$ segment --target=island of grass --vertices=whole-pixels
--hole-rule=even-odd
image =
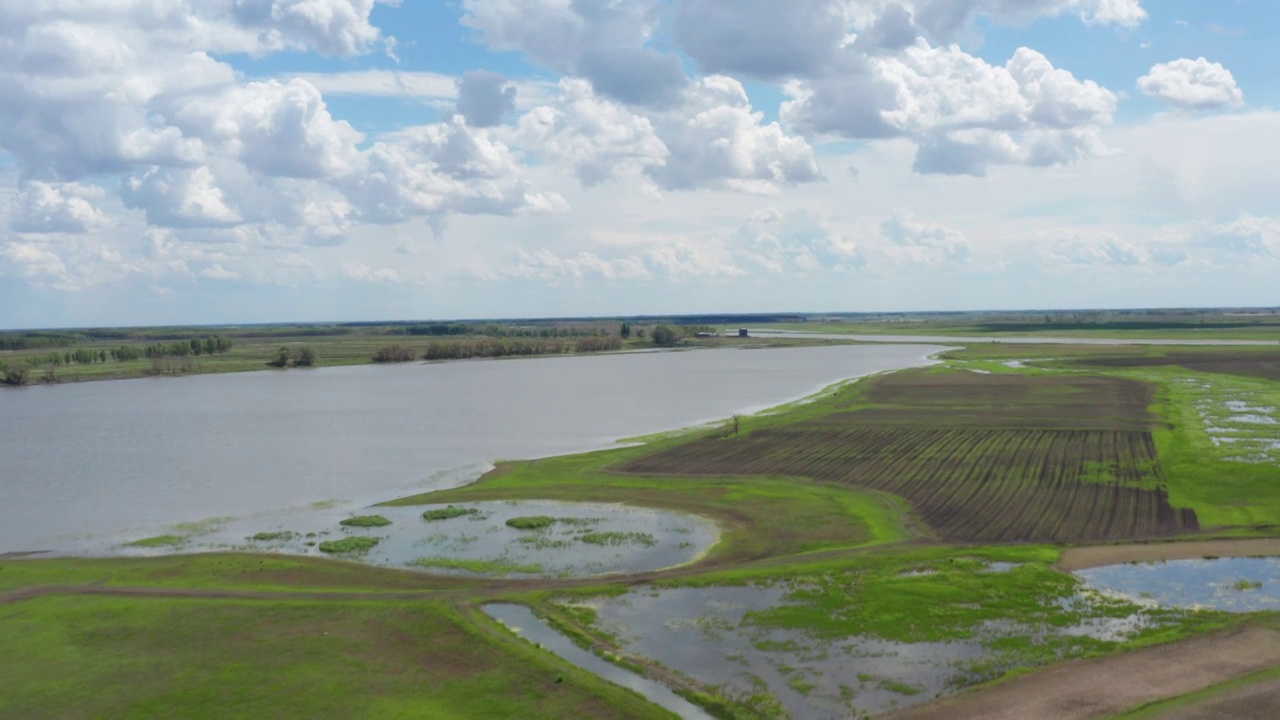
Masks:
[[[352,554],[365,553],[377,546],[380,542],[379,538],[367,536],[351,536],[341,539],[321,542],[318,546],[319,551],[328,554]]]
[[[364,528],[375,527],[381,527],[391,525],[392,521],[381,515],[366,515],[352,517],[341,520],[339,524],[343,526]]]
[[[441,521],[466,516],[479,514],[479,510],[475,508],[463,508],[450,505],[449,507],[427,510],[422,515],[423,519],[427,521]]]
[[[539,574],[543,572],[543,567],[537,563],[521,564],[505,559],[489,560],[469,559],[441,556],[419,558],[411,562],[413,566],[430,569],[459,570],[477,574],[510,574],[514,573],[529,574]]]
[[[260,542],[287,541],[294,538],[295,533],[288,531],[276,531],[272,532],[259,532],[247,539]]]
[[[580,541],[588,544],[616,546],[620,545],[635,544],[651,547],[657,544],[655,537],[649,533],[633,531],[629,532],[613,531],[597,531],[583,534],[577,537]]]
[[[186,544],[187,540],[185,537],[171,534],[160,535],[144,538],[125,543],[124,547],[147,548],[168,548],[177,547]]]
[[[505,523],[509,527],[521,530],[535,530],[547,528],[556,522],[556,518],[548,516],[523,516],[510,518]]]

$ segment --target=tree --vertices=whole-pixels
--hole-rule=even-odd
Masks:
[[[25,385],[29,380],[29,368],[25,363],[8,366],[0,363],[0,379],[4,384],[14,386]]]
[[[676,344],[679,338],[677,333],[671,326],[661,325],[654,328],[652,335],[654,343],[659,346],[672,346]]]
[[[303,346],[293,350],[293,363],[295,367],[309,367],[314,365],[316,361],[316,351],[310,346]]]
[[[624,321],[621,325],[620,332],[620,336],[624,339],[630,338],[631,332],[631,327],[629,323]]]
[[[268,362],[268,366],[282,368],[287,367],[291,359],[292,354],[288,347],[281,347]]]
[[[637,329],[636,334],[637,337],[641,339],[645,338],[646,334],[645,330],[641,328],[642,329]]]

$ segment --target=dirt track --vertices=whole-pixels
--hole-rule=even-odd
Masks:
[[[1160,716],[1160,720],[1220,720],[1227,718],[1238,720],[1270,720],[1280,717],[1280,679],[1255,683],[1227,692],[1205,701],[1171,711]]]
[[[1059,569],[1070,572],[1093,567],[1133,562],[1151,562],[1182,559],[1197,559],[1205,557],[1236,557],[1280,555],[1280,538],[1261,538],[1256,539],[1222,540],[1121,544],[1072,548],[1064,551],[1057,565]]]
[[[886,716],[895,720],[1081,720],[1111,716],[1136,706],[1193,692],[1280,664],[1280,630],[1256,625],[1250,625],[1167,645],[1155,646],[1111,657],[1067,662],[998,685]],[[1192,715],[1184,716],[1189,720],[1213,717],[1271,718],[1275,715]]]

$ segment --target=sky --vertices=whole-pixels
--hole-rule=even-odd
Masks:
[[[797,311],[826,312],[1048,308],[1274,306],[1280,267],[1280,127],[1280,2],[1260,0],[61,0],[0,4],[0,328]]]

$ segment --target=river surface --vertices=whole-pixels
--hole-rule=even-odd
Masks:
[[[608,447],[619,439],[693,425],[770,407],[811,393],[845,378],[924,364],[941,346],[887,344],[757,350],[711,350],[379,366],[361,366],[112,381],[12,389],[0,391],[0,553],[79,548],[88,540],[177,523],[302,508],[323,501],[338,511],[427,490],[456,486],[473,480],[496,460],[542,457]]]
[[[1016,344],[1089,345],[1113,346],[1120,345],[1184,346],[1276,346],[1280,341],[1212,339],[1194,339],[1178,340],[1174,339],[1116,338],[1079,338],[1042,336],[942,336],[920,335],[820,333],[794,330],[762,329],[749,331],[751,336],[763,338],[793,338],[797,337],[877,343],[908,343],[963,344],[986,343]]]

